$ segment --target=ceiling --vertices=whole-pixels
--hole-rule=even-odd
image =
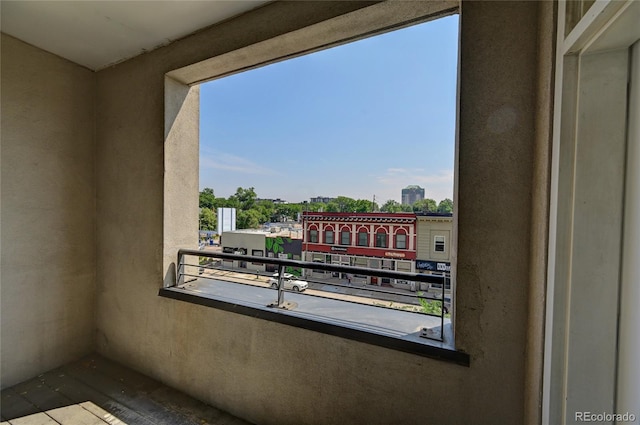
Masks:
[[[263,0],[244,0],[228,1],[212,0],[190,1],[159,1],[151,0],[129,1],[9,1],[1,0],[0,5],[0,31],[93,70],[98,70],[162,46],[208,26],[255,8],[269,1]]]

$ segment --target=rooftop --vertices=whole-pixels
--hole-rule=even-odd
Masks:
[[[377,212],[302,212],[303,219],[328,220],[337,221],[335,220],[352,221],[404,221],[402,222],[411,221],[415,221],[416,215],[415,213],[399,213]]]

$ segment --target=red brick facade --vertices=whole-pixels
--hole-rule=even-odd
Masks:
[[[345,213],[323,212],[304,212],[302,217],[303,223],[303,259],[311,261],[408,272],[415,272],[415,265],[417,241],[416,228],[416,215],[412,213]],[[377,283],[374,277],[374,282],[368,281],[366,283]]]

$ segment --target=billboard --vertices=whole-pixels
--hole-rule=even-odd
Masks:
[[[236,208],[217,208],[217,230],[218,234],[228,231],[236,231]]]

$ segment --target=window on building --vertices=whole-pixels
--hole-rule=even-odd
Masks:
[[[350,237],[350,232],[348,231],[341,231],[340,236],[340,244],[343,245],[349,245],[351,244]]]
[[[412,263],[409,261],[397,261],[396,264],[396,270],[398,271],[407,272],[411,272],[412,270]]]
[[[334,234],[333,230],[329,230],[325,231],[325,244],[334,244]]]
[[[319,242],[318,237],[318,230],[309,230],[309,241],[312,243],[317,243]]]
[[[358,236],[357,245],[360,246],[368,246],[368,233],[366,232],[358,232]]]
[[[398,233],[395,238],[395,248],[398,249],[406,249],[407,247],[406,240],[407,242],[407,236],[406,234]]]
[[[437,252],[444,252],[445,250],[445,237],[443,236],[435,236],[434,239],[434,250]]]
[[[375,246],[381,248],[386,248],[387,246],[387,236],[386,232],[382,231],[379,231],[376,233]]]
[[[265,251],[261,250],[252,249],[251,254],[253,256],[257,256],[259,257],[264,256],[264,252]],[[251,263],[254,265],[260,265],[263,263]]]

